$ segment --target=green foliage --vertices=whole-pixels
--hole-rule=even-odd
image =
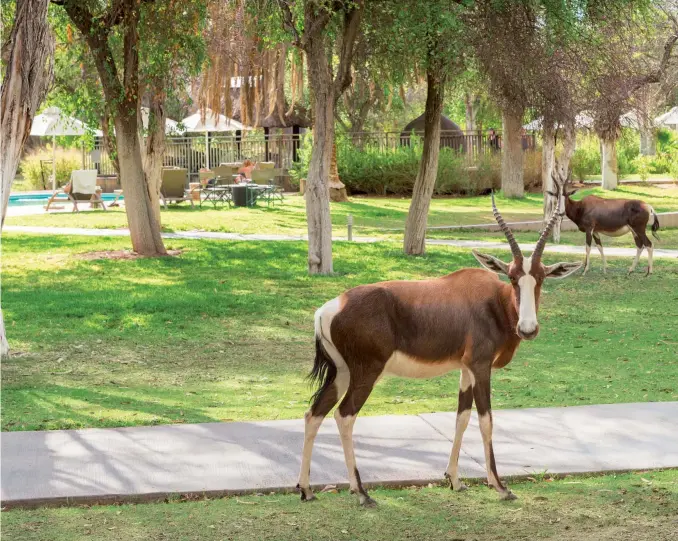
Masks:
[[[31,152],[24,157],[21,164],[21,169],[24,179],[30,188],[37,190],[51,189],[51,184],[50,179],[52,171],[52,167],[51,162],[47,164],[40,164],[41,160],[51,160],[52,156],[51,147]],[[57,186],[62,186],[70,180],[71,171],[81,168],[81,158],[80,153],[73,149],[62,149],[58,148],[56,152],[56,181]]]
[[[633,161],[633,165],[640,178],[642,182],[647,182],[652,168],[652,159],[650,156],[642,155],[638,155]]]
[[[591,175],[601,174],[601,157],[599,141],[597,137],[590,135],[586,135],[577,137],[577,146],[571,160],[570,165],[574,178],[581,182]]]
[[[337,138],[337,162],[340,179],[346,186],[348,191],[353,194],[406,195],[411,194],[419,168],[423,147],[423,140],[418,137],[412,137],[411,144],[388,149],[369,144],[359,147],[353,144],[346,138]],[[449,148],[441,148],[439,159],[438,173],[434,191],[434,195],[473,195],[485,192],[491,188],[498,189],[501,184],[500,180],[501,160],[500,154],[485,154],[471,164],[465,155]],[[526,153],[525,168],[525,187],[531,189],[540,185],[540,166],[541,154],[537,152]],[[296,164],[291,173],[296,182],[307,175],[311,152],[312,138],[310,133],[304,140],[299,152],[300,161]]]

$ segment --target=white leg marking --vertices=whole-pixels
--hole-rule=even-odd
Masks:
[[[324,418],[320,416],[313,416],[309,410],[305,415],[305,428],[304,441],[302,453],[302,459],[298,483],[299,488],[302,494],[302,500],[309,500],[314,498],[313,494],[310,488],[310,468],[312,451],[315,438]]]
[[[605,256],[603,250],[602,244],[600,244],[596,242],[596,245],[599,251],[601,256],[603,269],[603,273],[606,274],[606,261]]]
[[[456,419],[455,434],[452,448],[446,472],[447,477],[451,480],[452,488],[456,491],[462,491],[467,488],[461,481],[458,474],[458,463],[462,439],[469,422],[471,414],[471,407],[468,409],[458,413]],[[472,373],[468,370],[462,369],[460,376],[460,391],[466,391],[473,385],[474,377]],[[470,405],[472,407],[472,399]]]
[[[479,424],[482,437],[486,462],[486,466],[488,482],[490,485],[496,488],[500,486],[500,484],[491,469],[491,456],[492,434],[492,419],[490,413],[488,413],[479,416]]]
[[[344,452],[345,460],[348,472],[350,490],[359,496],[360,505],[372,507],[376,503],[362,490],[356,474],[357,470],[356,462],[354,453],[353,436],[353,429],[356,419],[356,415],[342,417],[338,409],[335,412],[335,419],[337,423]]]
[[[590,265],[590,256],[591,246],[586,244],[585,268],[584,269],[583,275],[584,275],[588,272]]]
[[[637,253],[633,262],[628,272],[629,274],[633,272],[635,269],[639,261],[639,259],[644,247],[641,246],[640,248],[637,248]]]
[[[652,273],[653,269],[653,246],[649,246],[648,248],[647,246],[648,256],[648,269],[647,273],[648,275]]]

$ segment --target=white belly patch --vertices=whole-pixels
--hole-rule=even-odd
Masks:
[[[452,359],[437,361],[424,361],[418,360],[400,351],[395,351],[387,362],[384,369],[384,374],[386,374],[409,378],[429,378],[441,376],[453,370],[461,369],[461,362],[457,359]]]
[[[609,232],[607,232],[601,231],[600,234],[610,237],[617,237],[622,236],[630,232],[630,228],[629,226],[625,226],[615,231]]]

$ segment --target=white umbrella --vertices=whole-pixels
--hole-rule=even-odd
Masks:
[[[184,131],[179,128],[179,122],[173,119],[167,118],[166,123],[165,134],[170,135],[180,134]],[[141,107],[141,113],[143,128],[147,130],[149,121],[149,108],[145,107]]]
[[[659,116],[655,119],[656,124],[665,126],[669,127],[673,127],[673,129],[678,129],[678,106],[671,109],[667,112]]]
[[[204,132],[206,145],[206,166],[208,170],[210,166],[209,159],[209,132],[231,132],[250,129],[239,122],[224,115],[215,113],[211,109],[206,109],[204,121],[201,112],[197,112],[181,121],[187,132]]]
[[[575,116],[575,127],[578,129],[585,128],[589,128],[589,129],[593,127],[593,120],[590,116],[585,113],[581,113]],[[543,118],[541,117],[523,126],[526,130],[533,131],[538,131],[542,129],[542,124]]]
[[[42,113],[34,117],[30,134],[32,136],[52,136],[53,157],[52,164],[52,178],[53,190],[56,190],[56,165],[55,140],[56,136],[80,136],[88,133],[92,133],[96,136],[103,136],[100,130],[88,128],[84,123],[74,118],[63,115],[58,107],[49,107]]]

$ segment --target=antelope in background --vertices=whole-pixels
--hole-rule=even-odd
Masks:
[[[304,502],[314,498],[309,482],[313,443],[323,419],[341,399],[335,415],[344,452],[351,492],[358,494],[361,506],[375,506],[362,484],[355,460],[352,435],[356,417],[378,380],[386,374],[412,378],[424,378],[440,376],[454,370],[461,370],[455,436],[445,477],[449,479],[453,490],[461,491],[466,488],[458,477],[458,461],[463,434],[469,422],[472,405],[475,400],[485,453],[488,483],[498,491],[502,499],[515,499],[514,495],[501,481],[497,472],[492,443],[492,419],[490,399],[490,378],[492,369],[502,368],[510,362],[522,339],[533,340],[539,332],[537,314],[542,284],[545,278],[564,278],[581,267],[581,263],[562,263],[546,266],[541,261],[543,250],[558,213],[546,225],[531,257],[525,257],[496,207],[492,196],[493,212],[510,245],[513,257],[510,263],[473,251],[474,256],[486,269],[463,269],[441,278],[419,281],[390,281],[353,288],[323,305],[315,314],[316,357],[310,377],[318,384],[310,409],[305,415],[305,431],[300,474],[297,487]],[[496,274],[507,275],[510,283],[502,282]]]
[[[600,253],[603,266],[603,273],[606,273],[606,262],[599,234],[614,237],[621,236],[631,232],[634,238],[637,249],[637,253],[628,273],[632,273],[636,267],[643,249],[647,247],[648,257],[648,267],[646,275],[651,274],[653,265],[653,243],[645,233],[652,215],[654,219],[651,227],[652,235],[659,240],[656,233],[659,228],[659,222],[657,214],[650,205],[640,200],[618,199],[607,199],[592,195],[586,196],[579,201],[572,200],[571,196],[578,190],[568,190],[566,181],[561,184],[566,215],[580,230],[586,234],[586,252],[584,274],[588,271],[590,264],[590,255],[592,239],[594,240]],[[556,186],[560,185],[554,173],[554,179]],[[558,197],[557,194],[549,193],[552,197]]]

